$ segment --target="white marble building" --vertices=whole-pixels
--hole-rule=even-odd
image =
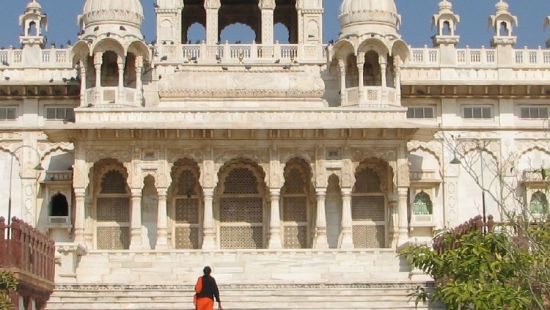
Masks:
[[[97,309],[154,309],[143,292],[179,290],[185,296],[205,263],[212,265],[220,283],[243,290],[305,288],[412,288],[419,283],[406,263],[395,257],[399,247],[409,242],[428,242],[437,230],[456,225],[482,213],[480,182],[488,191],[486,212],[500,219],[499,201],[512,205],[509,188],[534,211],[549,203],[544,193],[550,184],[532,171],[550,167],[550,49],[515,49],[517,19],[503,0],[489,20],[495,31],[491,48],[457,48],[461,36],[455,31],[460,20],[449,1],[443,0],[432,20],[436,30],[433,48],[413,48],[398,34],[401,19],[393,0],[343,0],[339,17],[342,32],[336,43],[327,45],[322,42],[323,9],[321,0],[157,0],[157,43],[147,45],[140,30],[144,12],[139,0],[87,0],[78,19],[81,29],[76,45],[61,49],[43,47],[46,16],[39,3],[33,0],[20,18],[22,49],[0,49],[0,197],[0,215],[8,216],[8,197],[12,200],[11,213],[43,230],[58,242],[57,289],[49,309],[88,309],[94,301]],[[249,25],[256,33],[255,44],[219,43],[221,29],[238,22]],[[134,299],[100,302],[85,294],[102,292],[111,298],[116,291],[135,293]],[[187,30],[197,23],[205,28],[204,41],[190,45]],[[274,24],[283,24],[289,31],[288,45],[274,41]],[[382,303],[383,296],[370,296],[384,308],[404,309],[406,302]],[[348,308],[369,310],[358,305],[347,304]],[[451,161],[460,157],[462,165]]]

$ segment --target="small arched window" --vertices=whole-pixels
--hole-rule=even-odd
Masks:
[[[50,216],[59,217],[65,217],[69,216],[69,208],[68,203],[66,198],[63,194],[59,193],[57,193],[52,197],[51,202],[50,212]]]
[[[36,22],[32,21],[33,22],[30,22],[28,26],[27,33],[30,36],[36,36],[38,35],[38,31]]]
[[[442,35],[449,36],[447,35],[451,35],[451,29],[450,22],[448,21],[444,21],[443,24],[442,31]]]
[[[431,199],[429,195],[423,191],[422,191],[416,195],[414,201],[412,205],[412,211],[414,215],[431,215],[433,211],[433,205]]]
[[[540,191],[536,191],[531,197],[530,205],[530,211],[534,214],[542,214],[548,211],[548,200],[546,194]]]
[[[503,22],[500,23],[500,36],[508,36],[510,35],[510,31],[507,23],[503,21]]]

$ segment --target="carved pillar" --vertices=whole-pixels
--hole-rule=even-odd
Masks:
[[[398,187],[398,222],[399,230],[398,245],[402,245],[408,241],[408,211],[408,187]]]
[[[84,245],[85,243],[85,237],[86,217],[85,213],[86,193],[86,188],[74,188],[75,200],[75,206],[74,241],[79,244]]]
[[[136,56],[136,64],[135,62],[136,70],[136,104],[138,107],[142,106],[143,90],[142,76],[143,66],[143,58],[142,56],[138,56],[137,58]]]
[[[130,226],[131,234],[130,249],[134,250],[141,249],[143,245],[142,240],[142,221],[141,208],[142,194],[142,190],[138,188],[139,189],[132,189],[131,192],[131,228]]]
[[[341,106],[343,106],[347,105],[347,100],[346,79],[346,72],[345,61],[342,59],[338,59],[338,64],[340,72],[340,88],[341,102]]]
[[[261,30],[261,44],[266,45],[273,45],[274,29],[274,3],[268,3],[271,1],[263,1],[260,3],[261,15],[261,25],[262,29]]]
[[[354,249],[353,239],[353,235],[352,231],[353,227],[352,216],[352,188],[342,188],[342,210],[341,231],[340,233],[338,247],[344,249]]]
[[[282,249],[281,232],[280,209],[280,189],[271,189],[270,194],[271,202],[270,225],[270,234],[268,248],[271,249]]]
[[[120,55],[117,59],[118,71],[118,75],[119,79],[118,84],[118,104],[124,104],[125,102],[124,81],[124,73],[125,61],[125,57],[121,56]]]
[[[103,52],[99,52],[95,53],[94,62],[95,69],[96,73],[95,86],[96,90],[95,91],[96,101],[94,102],[98,103],[102,103],[101,89],[100,91],[101,85],[101,72]]]
[[[400,66],[401,64],[400,57],[396,55],[394,59],[394,66],[395,74],[394,83],[396,91],[396,97],[399,103],[400,101],[401,103],[401,73]]]
[[[326,194],[326,188],[317,188],[316,194],[317,196],[317,206],[316,221],[315,236],[314,241],[313,248],[320,249],[327,249],[329,248],[327,236],[327,227],[325,206]]]
[[[387,67],[387,61],[385,57],[381,56],[379,58],[381,73],[381,85],[383,88],[387,87],[387,79],[386,75]]]
[[[157,188],[158,196],[158,203],[157,226],[157,233],[156,250],[168,249],[168,226],[167,222],[168,218],[167,211],[167,188]]]
[[[407,142],[402,142],[398,149],[397,164],[398,208],[398,229],[399,233],[398,242],[399,246],[407,242],[409,238],[408,215],[408,195],[410,183],[409,164],[407,146]]]
[[[358,97],[360,102],[365,99],[364,92],[364,69],[365,57],[365,53],[362,52],[358,54],[357,58],[358,78]]]
[[[206,17],[206,41],[207,45],[215,45],[219,40],[218,14],[220,6],[219,1],[205,1]]]
[[[80,97],[81,101],[80,106],[83,107],[87,105],[87,90],[86,92],[87,87],[87,83],[86,70],[87,62],[84,58],[84,60],[80,60],[79,64],[80,68],[80,81],[81,79]]]
[[[396,247],[398,246],[399,234],[399,221],[398,223],[399,216],[398,211],[399,213],[398,203],[399,203],[398,199],[398,195],[395,194],[395,193],[391,193],[389,198],[390,214],[390,230],[389,232],[391,237],[391,241],[392,247]]]
[[[213,212],[213,198],[214,188],[204,188],[203,190],[204,202],[203,235],[202,250],[212,250],[217,249],[215,238],[216,233],[215,230]]]
[[[103,60],[103,53],[101,52],[96,52],[94,58],[94,65],[96,73],[95,86],[97,88],[101,87],[101,68]]]

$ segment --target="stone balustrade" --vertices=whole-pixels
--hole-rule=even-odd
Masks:
[[[472,66],[477,68],[490,67],[497,68],[502,59],[498,59],[498,50],[493,48],[488,49],[483,47],[475,49],[467,47],[465,48],[455,49],[454,65],[467,67]],[[550,68],[550,50],[540,48],[536,49],[513,49],[513,59],[509,59],[509,63],[514,67],[519,68],[539,67],[546,68]],[[418,67],[416,66],[437,67],[442,64],[440,49],[436,48],[431,48],[426,47],[422,48],[412,48],[410,57],[404,66]]]
[[[70,48],[62,49],[50,48],[52,49],[42,49],[37,63],[42,67],[70,68],[72,67],[72,63],[70,59]],[[29,64],[26,60],[22,49],[0,49],[0,68],[3,67],[18,68],[25,67]]]
[[[162,45],[159,46],[158,62],[192,64],[217,63],[228,64],[251,63],[249,64],[260,63],[271,64],[275,63],[290,64],[298,62],[313,63],[324,63],[326,55],[326,46],[322,45],[275,44],[271,45],[251,44],[231,44],[207,45],[205,42],[200,44]]]
[[[392,105],[400,105],[400,98],[397,97],[396,89],[388,87],[372,86],[364,86],[362,90],[358,87],[347,88],[347,102],[343,106],[357,106],[364,108],[385,108]]]

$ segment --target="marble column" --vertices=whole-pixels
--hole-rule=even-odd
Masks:
[[[86,188],[74,188],[75,202],[75,208],[74,239],[76,243],[83,245],[85,244],[85,237],[86,217],[85,213],[86,193]]]
[[[139,56],[137,57],[136,58],[136,64],[135,62],[136,70],[136,106],[140,107],[142,106],[143,90],[142,74],[143,70],[143,57]]]
[[[118,104],[125,104],[126,102],[125,103],[126,98],[124,90],[124,73],[125,61],[125,57],[121,56],[120,55],[117,59],[118,71],[118,75],[119,79],[118,84]]]
[[[379,59],[380,63],[381,75],[381,84],[382,88],[388,87],[387,86],[387,78],[386,74],[387,70],[387,63],[386,58],[381,56]]]
[[[80,78],[81,82],[80,93],[80,99],[81,101],[80,106],[84,108],[87,104],[87,82],[86,71],[87,61],[85,60],[80,60],[79,64],[80,68]]]
[[[364,92],[364,69],[365,53],[360,53],[357,57],[358,80],[358,94],[359,102],[363,101],[365,99]]]
[[[261,33],[261,45],[273,45],[274,41],[274,8],[268,7],[262,7],[261,10],[261,28],[262,26]]]
[[[329,248],[327,236],[327,226],[325,205],[326,197],[326,188],[318,188],[316,192],[317,200],[317,207],[316,220],[315,235],[314,239],[313,248],[320,249],[327,249]]]
[[[210,1],[205,1],[206,17],[206,44],[212,46],[219,42],[218,23],[219,25],[218,18],[219,6],[209,4]]]
[[[345,61],[342,59],[338,59],[338,64],[340,72],[340,88],[341,102],[341,106],[343,106],[347,105],[347,99],[346,78],[346,70]]]
[[[354,249],[353,238],[353,231],[352,208],[352,188],[342,188],[342,211],[341,230],[339,238],[338,247],[342,249]]]
[[[394,83],[396,91],[396,97],[399,102],[401,101],[401,73],[400,66],[401,64],[400,57],[396,55],[394,59],[394,68],[395,72]]]
[[[213,250],[217,249],[217,246],[215,238],[216,234],[214,222],[213,209],[213,198],[214,188],[204,188],[203,191],[204,200],[203,227],[203,235],[202,250]]]
[[[95,53],[94,60],[94,65],[96,73],[95,84],[95,96],[96,98],[95,103],[102,103],[101,84],[101,70],[103,59],[103,53],[101,52],[97,52],[99,53]]]
[[[142,249],[143,245],[142,238],[142,216],[141,212],[142,190],[140,189],[131,189],[131,225],[130,230],[131,236],[130,245],[130,249],[135,250]]]
[[[398,187],[398,228],[399,232],[398,245],[400,246],[406,243],[409,239],[408,230],[408,187]]]
[[[156,249],[159,250],[168,249],[168,226],[167,221],[168,223],[167,204],[167,188],[157,188],[158,198],[158,203],[157,226],[157,234]]]
[[[268,247],[270,249],[282,249],[281,231],[280,208],[280,189],[272,189],[270,192],[271,203],[270,210],[271,210],[270,215],[270,233]]]

